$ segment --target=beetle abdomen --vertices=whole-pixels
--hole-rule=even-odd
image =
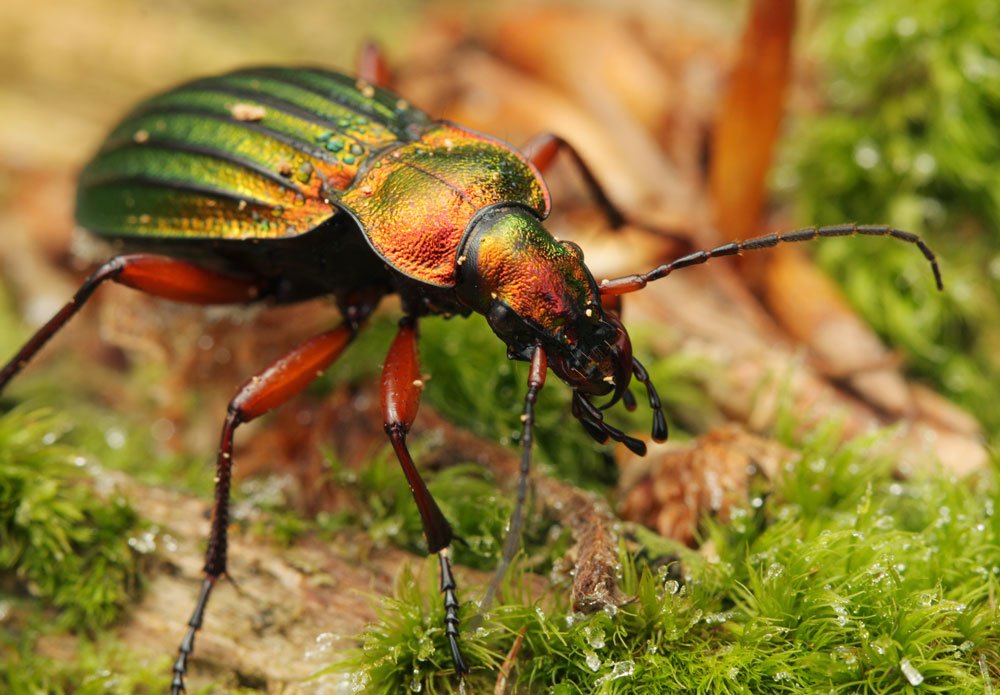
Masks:
[[[185,84],[140,104],[111,134],[81,175],[77,201],[77,223],[101,236],[132,237],[243,239],[293,237],[309,231],[337,213],[336,200],[352,185],[361,166],[374,154],[420,136],[428,122],[427,117],[390,93],[340,74],[316,69],[261,68],[238,71]]]

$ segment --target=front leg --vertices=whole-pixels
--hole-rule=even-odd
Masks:
[[[429,552],[438,554],[440,567],[440,590],[444,594],[445,628],[452,654],[453,662],[457,673],[469,672],[459,648],[459,604],[456,593],[456,584],[451,570],[448,549],[453,537],[451,526],[439,508],[415,466],[406,444],[406,436],[416,416],[423,383],[420,378],[417,342],[416,320],[410,316],[400,320],[399,329],[386,357],[383,369],[381,387],[381,399],[385,430],[402,467],[420,514]]]

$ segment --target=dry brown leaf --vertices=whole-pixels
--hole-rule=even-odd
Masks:
[[[758,234],[765,193],[766,176],[771,164],[780,124],[785,112],[784,97],[791,74],[791,44],[795,21],[795,0],[754,0],[717,119],[713,142],[710,187],[716,225],[723,239],[735,240]]]
[[[873,332],[847,304],[838,288],[798,249],[787,248],[774,249],[767,260],[767,272],[761,277],[763,298],[774,317],[791,336],[807,345],[815,356],[820,371],[845,384],[876,408],[895,418],[914,415],[913,396],[892,355]]]

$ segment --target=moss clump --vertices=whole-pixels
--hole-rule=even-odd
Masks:
[[[101,473],[61,441],[66,430],[65,420],[42,410],[20,408],[0,415],[0,609],[6,627],[0,634],[0,691],[14,693],[129,693],[162,692],[168,684],[161,676],[170,672],[162,663],[153,667],[112,641],[92,639],[135,600],[141,584],[140,568],[143,527],[135,511],[115,492],[101,492]],[[55,635],[60,642],[59,653],[73,643],[73,659],[49,657],[39,644]],[[65,631],[87,633],[89,638],[65,643]]]
[[[135,654],[119,642],[104,640],[97,647],[82,641],[77,644],[73,659],[57,658],[39,655],[33,645],[26,645],[19,651],[23,658],[7,662],[0,670],[0,690],[9,693],[38,693],[86,695],[141,695],[168,692],[170,683],[170,658],[151,659]]]
[[[713,524],[706,533],[716,554],[710,559],[681,550],[684,582],[622,554],[622,588],[638,600],[615,611],[588,616],[569,614],[564,591],[555,591],[541,603],[525,593],[522,575],[509,576],[504,603],[488,613],[481,628],[465,635],[464,647],[473,672],[466,685],[476,692],[490,687],[519,630],[526,630],[514,677],[521,688],[550,688],[557,693],[632,693],[661,692],[750,693],[813,692],[854,693],[919,692],[982,693],[1000,682],[1000,615],[993,599],[1000,587],[1000,524],[993,512],[1000,494],[993,485],[957,482],[937,472],[906,481],[894,479],[891,460],[871,457],[872,440],[862,440],[840,448],[832,428],[804,446],[802,462],[785,470],[769,496],[756,499],[728,525]],[[364,634],[364,649],[337,668],[350,669],[369,692],[389,693],[412,687],[428,692],[455,692],[432,560],[427,562],[423,579],[402,575],[395,596],[383,605],[383,620]],[[463,620],[469,626],[475,604],[464,605]]]
[[[829,106],[824,113],[801,118],[784,144],[784,160],[774,179],[794,203],[798,220],[806,225],[850,221],[887,223],[922,234],[940,254],[947,290],[936,294],[926,268],[911,247],[854,240],[836,241],[816,246],[818,258],[843,284],[856,309],[885,336],[892,348],[906,351],[912,370],[978,415],[994,440],[1000,433],[1000,412],[994,406],[1000,396],[1000,358],[995,348],[1000,340],[1000,286],[998,282],[1000,223],[1000,130],[1000,4],[973,0],[933,0],[917,3],[898,0],[876,3],[850,0],[822,4],[821,17],[802,45],[826,71],[823,94]]]
[[[141,533],[141,525],[135,512],[120,495],[94,495],[96,482],[82,459],[57,441],[65,426],[48,412],[36,410],[15,410],[0,417],[0,571],[13,578],[16,587],[58,608],[61,623],[70,629],[95,628],[111,622],[139,588],[139,553],[131,547],[133,538]]]

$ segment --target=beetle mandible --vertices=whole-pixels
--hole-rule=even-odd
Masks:
[[[386,89],[378,60],[362,62],[362,80],[317,68],[252,68],[189,82],[141,103],[112,131],[80,176],[75,216],[79,225],[120,250],[92,274],[59,312],[36,332],[0,372],[0,390],[85,303],[98,286],[109,279],[161,298],[195,304],[289,303],[326,295],[335,299],[344,323],[301,344],[241,386],[227,409],[217,455],[216,487],[202,587],[173,667],[172,693],[184,692],[184,676],[213,586],[226,573],[228,514],[235,430],[293,397],[337,359],[384,295],[399,294],[404,314],[383,366],[381,390],[385,430],[413,493],[430,553],[438,553],[447,635],[456,672],[468,671],[459,646],[459,602],[447,552],[454,534],[414,465],[405,439],[417,412],[421,387],[417,348],[417,322],[423,315],[481,313],[513,359],[531,363],[523,413],[522,453],[517,502],[500,567],[506,566],[516,550],[530,464],[534,406],[549,369],[572,389],[573,414],[593,439],[620,442],[639,455],[646,445],[604,421],[603,411],[620,401],[632,405],[631,380],[643,385],[652,414],[651,438],[662,442],[668,434],[658,394],[641,362],[633,356],[629,336],[613,308],[619,295],[634,292],[680,268],[781,243],[855,234],[887,236],[917,245],[931,265],[938,288],[942,283],[935,255],[918,236],[888,227],[848,225],[802,229],[691,253],[647,272],[596,283],[575,243],[556,241],[542,225],[550,210],[550,198],[540,173],[560,150],[568,153],[612,227],[625,222],[576,151],[557,135],[540,135],[522,154],[502,142],[426,115]]]

